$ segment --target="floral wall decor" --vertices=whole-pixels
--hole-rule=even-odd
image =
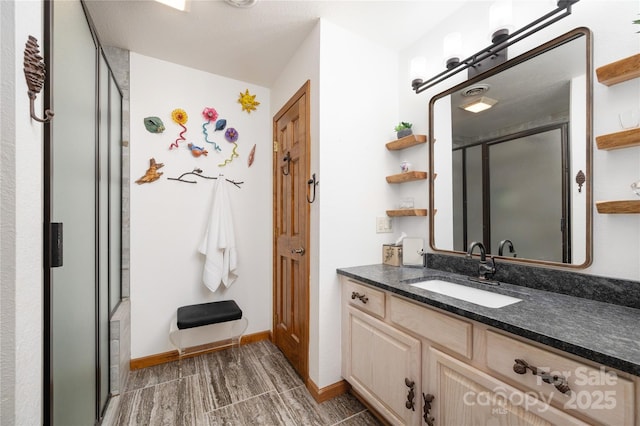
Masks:
[[[211,124],[211,123],[216,121],[218,117],[217,111],[213,108],[208,107],[203,110],[202,115],[206,121],[202,125],[204,137],[206,142],[212,144],[214,147],[215,151],[219,152],[221,151],[221,147],[213,141],[208,139],[207,125]],[[216,124],[216,130],[218,130],[217,127],[217,121]],[[225,124],[226,126],[226,119]],[[192,152],[193,154],[193,149]]]
[[[184,125],[187,123],[188,117],[187,113],[183,109],[177,108],[172,111],[171,116],[174,122],[175,122],[181,126],[183,130],[179,135],[179,137],[170,145],[169,149],[178,148],[179,146],[179,141],[187,141],[183,134],[186,133],[187,129]]]
[[[165,129],[164,125],[162,121],[159,117],[153,116],[148,117],[144,118],[144,123],[146,130],[150,132],[151,133],[162,133]]]
[[[255,100],[256,96],[250,94],[247,88],[244,94],[241,91],[238,101],[242,106],[242,110],[248,113],[257,109],[255,108],[261,103]]]
[[[232,162],[233,158],[238,157],[237,148],[238,146],[236,142],[238,140],[239,134],[235,128],[228,128],[225,133],[225,138],[228,142],[233,143],[234,147],[232,151],[231,155],[229,159],[225,159],[224,163],[218,164],[218,166],[222,167],[231,162]]]

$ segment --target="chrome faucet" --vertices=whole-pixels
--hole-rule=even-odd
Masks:
[[[499,243],[498,254],[499,256],[503,256],[503,254],[504,246],[507,245],[509,249],[509,253],[513,254],[513,258],[517,257],[517,253],[515,253],[515,249],[513,244],[511,240],[507,239],[504,240],[503,240]]]
[[[484,245],[480,242],[473,241],[475,242],[470,243],[467,253],[467,258],[472,258],[472,254],[475,248],[479,246],[480,252],[480,262],[478,266],[478,279],[483,280],[489,281],[490,279],[489,275],[493,275],[496,271],[494,258],[490,256],[490,263],[487,262],[486,255],[486,251]]]

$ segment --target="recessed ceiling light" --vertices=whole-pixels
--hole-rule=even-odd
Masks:
[[[250,8],[254,6],[257,2],[257,0],[225,0],[228,4],[238,8]]]
[[[460,106],[460,108],[470,112],[477,113],[486,110],[490,108],[498,102],[497,100],[483,96],[479,98],[466,104]]]
[[[154,0],[160,3],[164,4],[178,10],[183,11],[187,11],[188,9],[188,0]]]

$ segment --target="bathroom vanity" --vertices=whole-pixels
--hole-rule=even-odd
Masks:
[[[496,286],[474,283],[465,276],[433,269],[371,265],[338,269],[342,288],[342,374],[359,396],[391,424],[430,425],[502,424],[561,425],[596,424],[617,425],[639,425],[640,363],[640,310],[572,296],[502,283]],[[509,305],[496,308],[462,300],[454,294],[449,296],[413,285],[435,279],[514,299]]]

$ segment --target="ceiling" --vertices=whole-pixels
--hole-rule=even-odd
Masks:
[[[103,45],[119,47],[144,55],[239,80],[267,87],[273,84],[289,60],[317,23],[318,19],[322,18],[390,49],[400,51],[420,38],[441,21],[455,12],[471,0],[415,0],[411,1],[389,0],[327,1],[305,0],[261,0],[252,8],[236,8],[221,0],[191,0],[188,12],[181,12],[151,0],[84,0]]]

